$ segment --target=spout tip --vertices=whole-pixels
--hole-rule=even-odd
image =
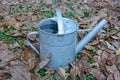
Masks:
[[[107,20],[106,19],[102,19],[101,22],[107,23]]]

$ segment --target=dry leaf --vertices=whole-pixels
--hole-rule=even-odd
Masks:
[[[106,78],[104,74],[97,69],[93,69],[91,72],[94,74],[97,80],[106,80]]]
[[[106,69],[108,73],[115,73],[115,72],[117,69],[115,65],[111,65],[113,66],[106,66]]]
[[[112,43],[116,48],[120,48],[120,42],[119,42],[115,40],[113,40]]]
[[[119,70],[116,70],[114,74],[114,76],[115,80],[119,80],[120,78],[120,74]]]
[[[86,45],[85,48],[88,50],[93,50],[94,48],[94,47],[90,45]]]
[[[117,36],[120,38],[120,32],[116,34],[118,35]]]
[[[23,22],[19,21],[21,22],[17,22],[15,26],[16,29],[19,30],[20,30],[23,24]]]
[[[29,39],[33,41],[35,41],[37,36],[35,35],[30,35]]]
[[[23,33],[16,30],[14,30],[10,32],[6,32],[7,35],[14,36],[21,36]]]
[[[93,46],[99,44],[100,41],[96,40],[95,40],[90,43],[88,43],[88,44]]]
[[[79,76],[81,80],[84,80],[84,64],[83,66],[80,62],[79,64],[79,65],[78,69],[79,67],[79,72],[78,76]]]
[[[36,51],[34,51],[29,47],[21,47],[23,48],[23,52],[21,58],[23,62],[27,64],[27,70],[31,71],[37,64],[38,66],[39,59],[38,55],[34,52]]]
[[[52,4],[52,0],[47,1],[49,0],[44,0],[43,3],[50,4],[48,5]]]
[[[85,66],[86,62],[87,63],[89,59],[87,56],[83,56],[79,62]]]
[[[102,50],[98,50],[95,52],[99,55],[101,55],[103,51]]]
[[[29,54],[27,49],[24,49],[24,50],[21,57],[23,61],[24,60],[27,61],[30,57],[29,58],[30,54]]]
[[[75,79],[76,75],[79,75],[79,71],[80,71],[78,67],[79,66],[74,65],[76,64],[79,65],[77,62],[74,64],[71,64],[72,67],[70,71],[70,76],[72,79],[73,80]]]
[[[12,74],[13,79],[18,80],[31,80],[31,73],[27,71],[26,67],[22,66],[24,65],[21,65],[17,66],[10,66],[12,67],[9,66],[11,76]]]
[[[37,67],[36,71],[37,70],[40,69],[47,65],[50,60],[51,54],[49,53],[45,55]]]
[[[114,78],[113,74],[110,74],[107,79],[108,80],[114,80]]]
[[[89,51],[85,50],[83,50],[80,52],[86,55],[91,58],[93,57],[89,54]]]
[[[111,53],[108,57],[107,60],[110,60],[114,63],[116,60],[116,55]]]
[[[103,50],[102,56],[102,60],[104,60],[108,58],[110,54],[108,52],[104,51]]]
[[[18,60],[14,60],[16,61],[10,61],[10,65],[8,66],[12,65],[10,66],[15,66],[24,65],[24,63]]]
[[[98,46],[100,49],[105,51],[109,53],[114,53],[115,51],[111,49],[110,50],[106,44],[105,44],[103,40],[101,40],[101,44]]]
[[[116,55],[120,55],[120,48],[116,50]]]
[[[40,76],[37,74],[32,74],[31,79],[32,80],[41,80]]]
[[[119,39],[119,37],[115,36],[110,36],[114,39]]]
[[[105,41],[106,44],[109,49],[115,50],[115,47],[111,45],[108,41]]]
[[[65,79],[65,69],[60,67],[56,70],[57,72],[61,78]]]
[[[0,71],[0,80],[6,80],[6,77],[11,76],[10,74],[6,72],[7,73],[2,72],[2,74]]]
[[[33,22],[37,22],[37,16],[32,16],[32,20]]]
[[[101,56],[93,56],[94,60],[98,63],[102,62],[101,61]]]
[[[35,59],[32,58],[28,59],[28,61],[27,70],[30,71],[36,66],[36,62],[37,62]]]
[[[8,52],[7,50],[2,52],[4,53],[2,55],[0,52],[0,58],[1,62],[0,60],[0,65],[1,67],[5,67],[9,62],[18,58],[18,54],[17,56],[16,53]]]
[[[109,37],[117,33],[117,31],[115,30],[112,31],[107,33],[106,36],[107,37]]]
[[[120,55],[118,55],[117,58],[116,63],[115,61],[117,68],[118,66],[119,71],[120,69]]]
[[[11,17],[12,16],[5,16],[4,20],[2,21],[8,26],[15,26],[16,22],[16,19]]]

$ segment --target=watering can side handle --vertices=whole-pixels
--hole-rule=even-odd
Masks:
[[[30,42],[29,37],[30,35],[37,34],[38,36],[38,32],[29,32],[31,33],[27,34],[27,44],[34,50],[35,50],[38,55],[40,54],[38,50],[36,50],[38,49],[34,47],[36,46],[32,46],[34,45]]]

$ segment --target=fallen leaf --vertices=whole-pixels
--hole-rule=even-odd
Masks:
[[[114,65],[110,66],[106,66],[106,69],[108,73],[115,73],[115,72],[117,69],[118,68]]]
[[[109,53],[114,53],[114,50],[109,49],[105,42],[102,40],[101,39],[101,44],[98,46],[100,49],[105,51]]]
[[[10,74],[12,75],[13,79],[18,80],[31,80],[31,73],[27,71],[26,67],[22,65],[18,65],[20,66],[9,66]]]
[[[98,63],[102,62],[101,61],[101,56],[99,56],[95,55],[94,57],[93,55],[93,59]]]
[[[80,62],[78,68],[79,69],[79,73],[78,76],[79,76],[81,80],[84,80],[84,64],[83,66]]]
[[[94,48],[94,47],[90,45],[86,45],[85,48],[88,50],[93,50]]]
[[[104,74],[97,69],[93,69],[91,72],[94,74],[97,80],[106,80],[106,78]]]
[[[113,30],[109,32],[106,34],[106,37],[109,37],[117,33],[117,31],[115,30]]]
[[[119,56],[118,54],[117,59],[115,63],[119,70],[120,70],[120,54]]]
[[[78,67],[79,64],[77,62],[73,62],[75,63],[71,64],[72,68],[70,70],[70,76],[72,79],[73,80],[75,79],[76,75],[80,75],[79,72],[80,71]],[[77,65],[76,66],[76,64],[77,64]]]
[[[16,19],[10,16],[5,16],[4,20],[2,21],[8,26],[15,26],[16,22]]]
[[[110,54],[104,51],[103,52],[101,56],[101,60],[100,64],[99,64],[101,69],[103,70],[106,75],[108,75],[106,69],[106,63],[107,59]]]
[[[91,58],[92,58],[92,57],[89,52],[90,51],[84,50],[83,50],[80,52],[86,55]]]
[[[96,24],[98,21],[96,20],[92,22],[90,22],[92,23],[88,25],[89,28],[93,28]]]
[[[32,74],[31,76],[31,80],[41,80],[40,76],[37,74]]]
[[[6,80],[6,78],[5,73],[0,73],[0,80]]]
[[[33,22],[37,22],[37,16],[32,16],[32,20]]]
[[[50,4],[48,5],[52,4],[52,0],[46,1],[48,0],[44,0],[43,3]]]
[[[106,44],[109,49],[115,50],[115,47],[111,45],[108,41],[105,41]]]
[[[39,64],[36,68],[36,70],[40,69],[47,65],[50,60],[51,54],[49,53],[45,55]]]
[[[36,51],[34,51],[29,47],[23,47],[23,52],[21,57],[22,61],[26,63],[27,65],[27,70],[30,71],[38,65],[39,61],[39,56],[34,52]]]
[[[115,40],[113,40],[112,43],[112,45],[116,47],[117,49],[120,48],[120,42],[119,42]]]
[[[7,66],[14,66],[25,65],[24,63],[18,60],[14,60],[16,61],[10,61],[10,65]]]
[[[0,52],[0,58],[1,62],[0,60],[0,66],[3,67],[4,67],[9,64],[9,62],[18,58],[18,55],[15,53],[10,52],[6,50],[5,52],[4,50],[4,54],[1,54]]]
[[[120,48],[116,50],[116,55],[120,55]]]
[[[110,74],[107,78],[107,80],[114,80],[114,78],[113,74]]]
[[[6,32],[7,35],[14,36],[21,36],[23,33],[16,30],[14,30],[10,32]]]
[[[28,71],[31,71],[36,65],[37,60],[36,62],[36,60],[32,58],[33,59],[28,59],[28,63],[27,67],[26,67]]]
[[[112,38],[117,40],[118,39],[120,38],[116,36],[111,36]]]
[[[36,39],[36,35],[30,35],[29,39],[33,41],[37,40]]]
[[[116,34],[118,35],[117,36],[120,38],[120,32]]]
[[[96,40],[95,40],[90,43],[87,44],[94,46],[98,44],[99,44],[100,41]]]
[[[30,54],[28,53],[28,49],[26,48],[24,48],[24,50],[21,56],[22,60],[28,61],[26,60],[30,59]]]
[[[98,50],[97,49],[96,54],[101,55],[102,55],[103,50],[102,52],[102,50]]]
[[[23,24],[23,22],[19,21],[21,22],[17,22],[15,26],[16,29],[19,30],[20,30]]]
[[[111,53],[108,57],[107,60],[111,60],[111,62],[113,62],[113,65],[116,60],[117,55],[116,57],[116,55]]]
[[[119,70],[116,70],[114,74],[114,76],[115,80],[119,80],[120,78],[120,74]]]
[[[60,67],[57,69],[56,70],[57,72],[62,79],[65,79],[65,69]]]
[[[79,62],[85,66],[89,59],[87,56],[83,56]]]
[[[104,60],[108,58],[110,54],[108,52],[104,51],[103,50],[102,57],[101,56],[102,60]]]

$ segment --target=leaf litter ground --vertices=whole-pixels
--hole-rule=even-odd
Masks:
[[[116,0],[62,0],[30,0],[32,1],[24,0],[19,0],[21,1],[15,0],[2,0],[4,1],[0,1],[0,80],[119,80],[120,78],[120,24],[120,2]],[[40,60],[38,55],[27,45],[26,40],[26,36],[29,32],[33,31],[37,31],[37,23],[41,20],[47,18],[49,18],[53,16],[54,11],[56,8],[61,10],[63,14],[64,17],[70,18],[78,22],[79,26],[79,28],[83,29],[90,28],[94,27],[102,18],[106,18],[108,21],[107,25],[96,35],[92,41],[88,43],[82,51],[76,56],[76,60],[68,66],[64,67],[60,67],[56,69],[51,69],[50,67],[46,66],[49,61],[50,57],[48,53],[44,58]],[[39,49],[38,40],[38,36],[34,35],[33,34],[30,38],[30,39],[37,48]],[[79,32],[78,35],[78,40],[79,40],[87,33],[85,32]]]

